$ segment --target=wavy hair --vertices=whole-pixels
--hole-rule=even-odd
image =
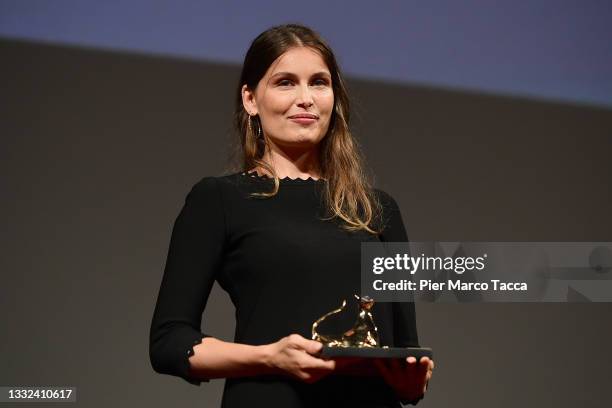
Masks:
[[[239,138],[237,153],[241,162],[242,171],[246,172],[257,167],[265,169],[273,176],[274,186],[271,192],[252,193],[255,197],[266,198],[276,195],[280,185],[278,176],[272,166],[263,160],[268,145],[258,116],[252,120],[244,108],[242,98],[242,88],[244,84],[253,92],[273,62],[292,47],[308,47],[320,54],[331,73],[334,98],[334,106],[327,133],[319,144],[319,167],[322,177],[327,180],[321,196],[329,217],[324,220],[338,218],[344,221],[342,227],[349,232],[363,230],[376,235],[380,233],[378,224],[382,216],[382,208],[365,171],[364,159],[357,142],[349,130],[349,99],[346,85],[334,54],[329,46],[318,33],[307,27],[297,24],[286,24],[273,27],[263,32],[254,39],[245,56],[236,94],[234,118],[234,126]]]

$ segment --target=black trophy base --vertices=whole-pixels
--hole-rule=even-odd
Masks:
[[[418,361],[423,357],[427,357],[433,360],[433,353],[431,348],[409,347],[391,347],[387,348],[377,347],[335,347],[323,346],[320,353],[320,357],[328,358],[343,357],[370,358],[381,358],[404,359],[412,355]]]

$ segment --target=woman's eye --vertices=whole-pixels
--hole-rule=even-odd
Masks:
[[[313,84],[318,86],[323,85],[321,86],[325,86],[329,83],[324,79],[318,79],[314,81],[313,80]],[[278,82],[278,85],[281,86],[287,86],[292,84],[292,81],[286,79]]]

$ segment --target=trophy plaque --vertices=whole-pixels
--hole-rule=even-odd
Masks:
[[[428,357],[433,360],[432,348],[408,347],[395,347],[381,346],[377,328],[371,311],[375,301],[368,296],[362,297],[354,295],[359,305],[358,317],[351,328],[341,334],[322,334],[318,332],[319,325],[328,318],[343,311],[347,303],[344,299],[341,307],[327,313],[316,320],[312,326],[312,339],[324,344],[319,356],[328,358],[339,357],[378,358],[397,358],[404,359],[410,356],[414,356],[419,361],[421,357]]]

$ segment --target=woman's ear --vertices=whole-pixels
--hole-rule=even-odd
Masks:
[[[257,115],[257,108],[254,93],[250,90],[246,84],[244,84],[241,90],[243,106],[249,115]]]

